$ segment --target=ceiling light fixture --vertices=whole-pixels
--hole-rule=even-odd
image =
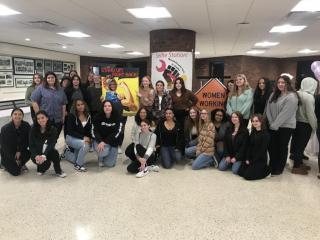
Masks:
[[[77,31],[70,31],[68,32],[63,32],[57,33],[57,34],[72,38],[77,38],[90,37],[90,35]]]
[[[88,54],[91,54],[93,52],[89,51],[88,50]]]
[[[308,26],[303,25],[299,26],[296,26],[287,24],[285,25],[275,26],[268,32],[275,33],[284,33],[293,32],[297,32],[301,31],[307,27]]]
[[[135,51],[131,51],[133,52],[129,52],[126,54],[133,55],[143,55],[143,53],[141,52]]]
[[[297,52],[300,53],[307,54],[316,53],[320,51],[318,50],[304,49]]]
[[[126,9],[127,11],[137,18],[170,18],[172,17],[168,10],[164,7],[145,7],[143,8],[138,8]]]
[[[19,12],[8,7],[4,5],[0,4],[0,16],[5,16],[14,15],[21,14],[21,12]]]
[[[290,11],[293,12],[315,12],[320,11],[320,1],[318,0],[302,0]]]
[[[197,51],[196,50],[195,55],[199,55],[200,53],[201,52]]]
[[[251,50],[246,52],[248,53],[246,54],[253,54],[253,55],[257,54],[261,54],[265,53],[265,50]]]
[[[279,44],[279,42],[273,42],[265,41],[263,42],[259,42],[254,45],[257,47],[270,47],[275,46]]]
[[[62,48],[65,49],[68,47],[64,45],[63,44]]]
[[[25,41],[31,41],[31,39],[29,38],[25,38]]]
[[[112,43],[110,44],[104,45],[100,45],[103,47],[116,49],[119,48],[125,48],[123,46],[118,44]]]

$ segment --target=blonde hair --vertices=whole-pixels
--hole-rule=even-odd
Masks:
[[[245,79],[244,80],[244,88],[242,88],[240,93],[237,91],[239,91],[239,87],[236,84],[236,80],[235,80],[233,90],[234,91],[230,92],[229,97],[235,96],[239,96],[246,90],[251,88],[248,81],[247,80],[246,76],[243,74],[238,74],[236,75],[236,79],[239,78]]]
[[[205,109],[202,109],[198,112],[200,113],[199,122],[199,131],[201,131],[201,129],[202,129],[204,125],[209,124],[211,121],[212,123],[211,118],[211,112],[209,110]],[[201,112],[205,110],[207,113],[207,122],[203,122],[205,121],[201,119]]]

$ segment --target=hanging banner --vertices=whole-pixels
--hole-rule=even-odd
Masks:
[[[138,95],[137,94],[139,90],[139,68],[121,68],[105,67],[101,67],[100,70],[101,79],[102,87],[102,98],[105,99],[108,91],[109,93],[108,82],[110,79],[114,79],[117,84],[116,93],[117,93],[116,97],[118,97],[122,105],[124,110],[123,115],[126,116],[131,116],[135,115],[138,109],[139,103]]]
[[[164,81],[166,88],[170,90],[173,88],[173,84],[176,78],[180,77],[184,80],[186,89],[192,90],[193,62],[193,56],[192,52],[158,52],[156,53],[152,53],[152,68],[151,72],[152,76],[151,75],[153,86],[159,80]]]
[[[215,109],[225,109],[225,104],[227,97],[227,90],[225,86],[217,79],[210,79],[204,86],[195,93],[198,99],[197,107],[200,109],[205,109],[209,111],[211,111]]]

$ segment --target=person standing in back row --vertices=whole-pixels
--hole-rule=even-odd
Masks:
[[[280,76],[277,81],[277,85],[274,92],[270,97],[267,104],[266,108],[266,112],[267,118],[269,124],[270,138],[271,136],[269,147],[270,164],[271,172],[273,176],[282,174],[287,161],[288,153],[288,144],[291,136],[293,132],[296,127],[296,114],[298,107],[298,96],[296,92],[291,85],[290,77],[286,76]]]

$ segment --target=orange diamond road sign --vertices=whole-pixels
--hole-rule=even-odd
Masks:
[[[217,79],[210,79],[204,86],[195,93],[198,99],[197,107],[200,109],[206,109],[210,111],[214,110],[215,109],[225,109],[225,102],[227,98],[227,94],[226,87]]]

